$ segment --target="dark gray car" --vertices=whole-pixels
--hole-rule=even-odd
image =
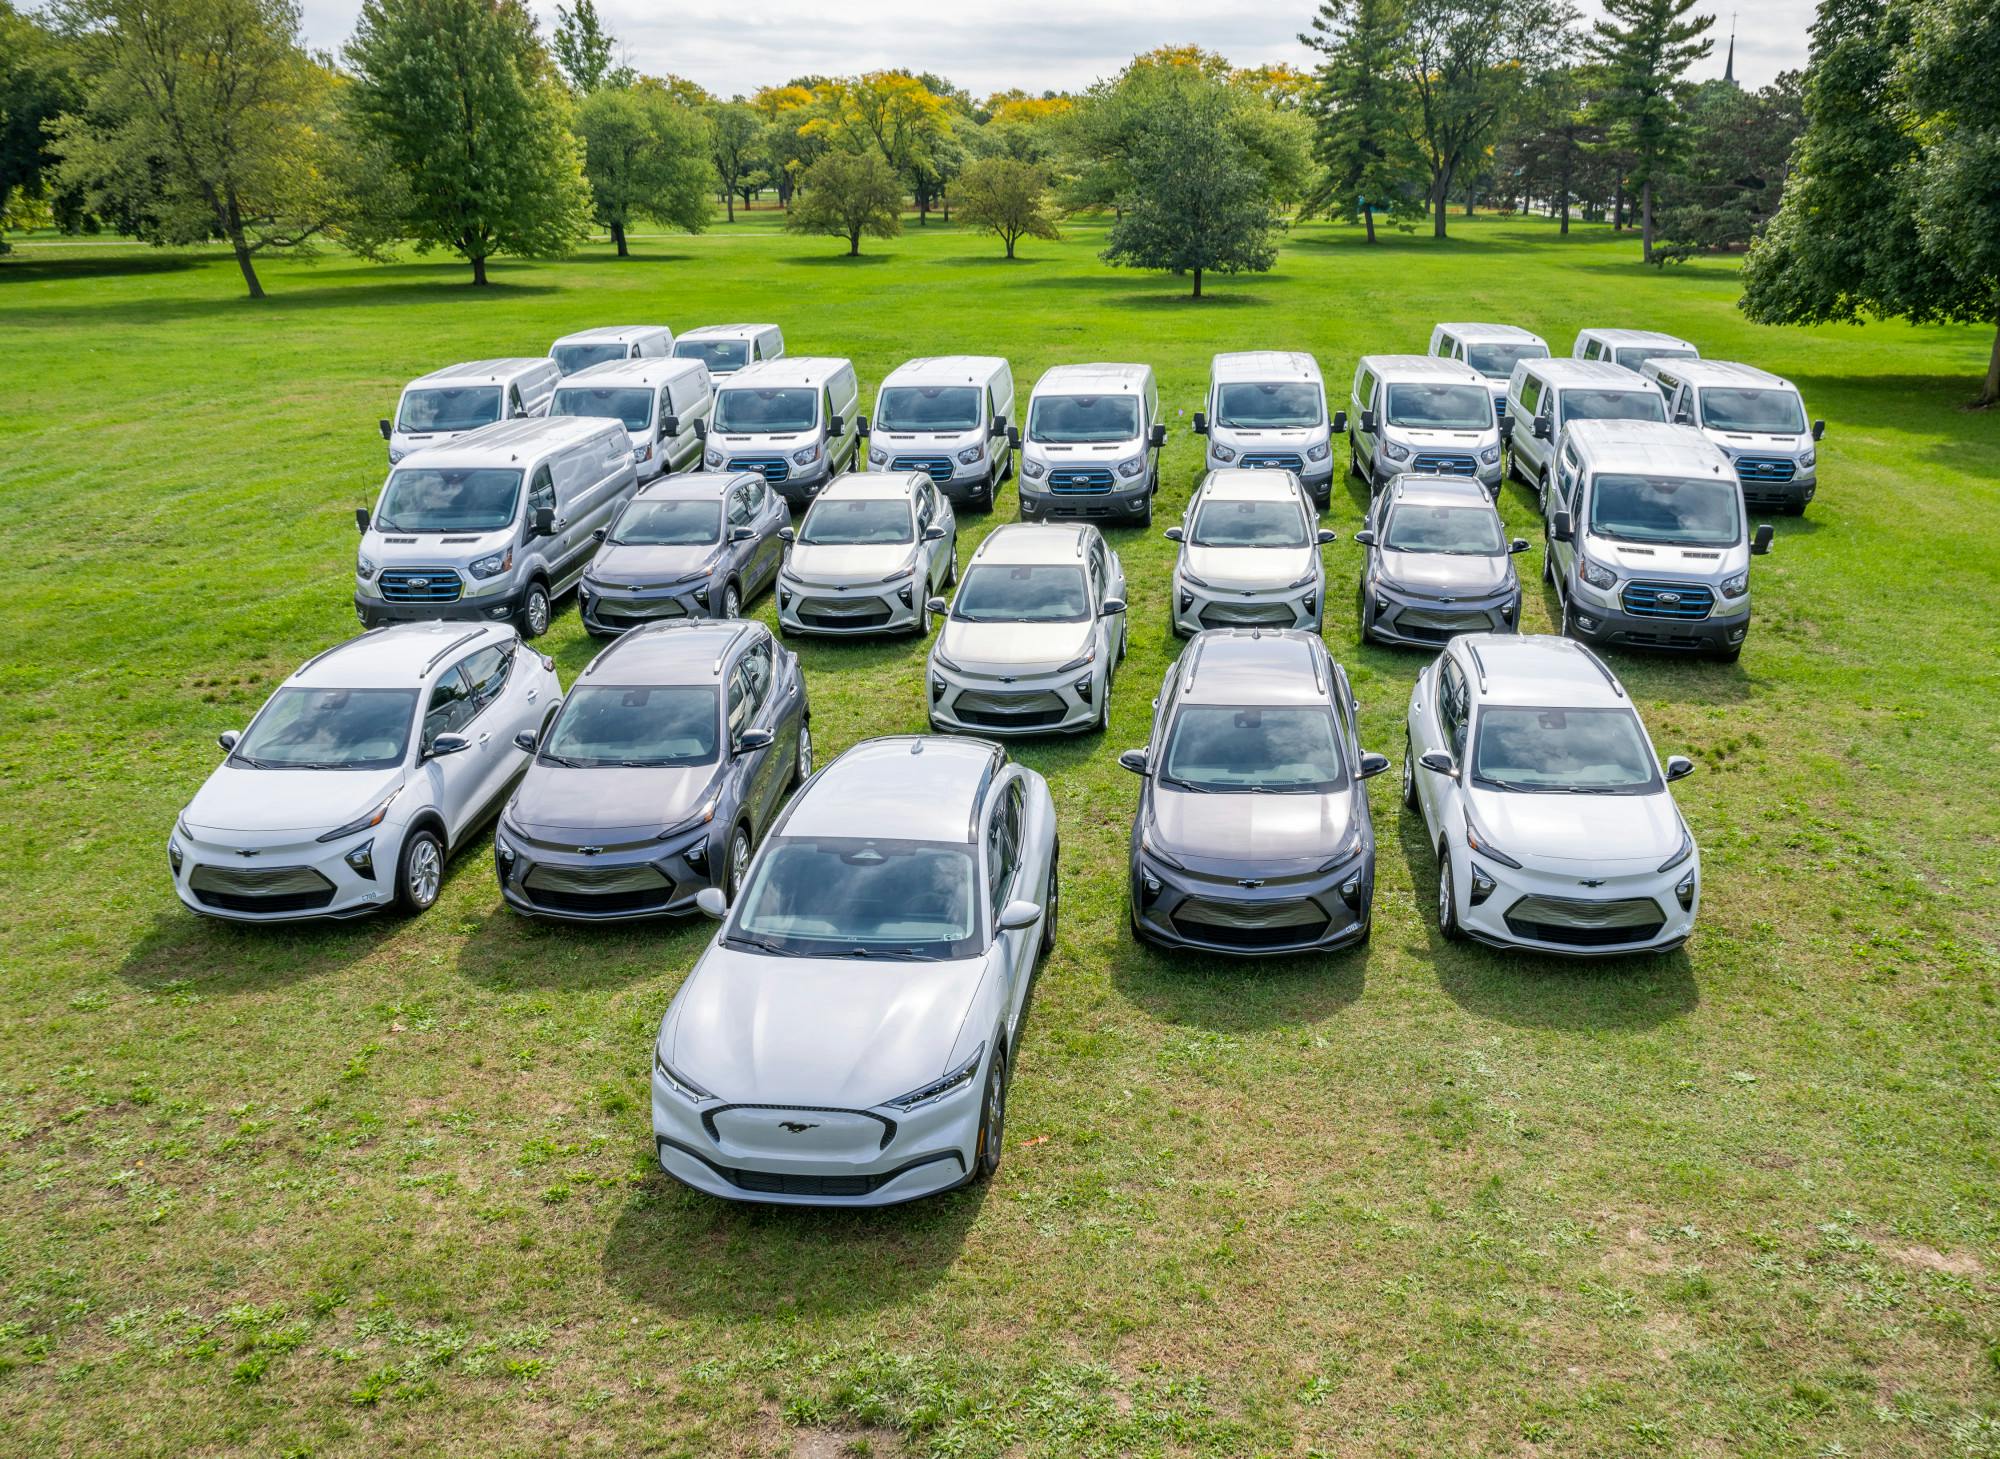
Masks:
[[[641,489],[600,536],[601,545],[580,583],[579,601],[584,627],[595,636],[614,635],[648,622],[687,618],[733,618],[775,579],[784,554],[779,534],[791,520],[783,498],[752,472],[699,472],[663,478]]]
[[[809,703],[797,659],[760,622],[684,620],[637,629],[607,649],[580,675],[546,735],[523,734],[517,741],[535,756],[499,820],[495,838],[496,872],[507,905],[530,915],[577,920],[604,920],[692,912],[698,892],[713,884],[733,898],[757,845],[788,795],[813,770]]]
[[[1407,474],[1398,476],[1372,500],[1365,524],[1353,539],[1366,549],[1358,590],[1357,620],[1362,641],[1434,648],[1463,632],[1517,632],[1522,592],[1511,557],[1529,548],[1526,539],[1506,539],[1497,506],[1474,479]]]
[[[1376,847],[1365,781],[1389,768],[1388,758],[1361,750],[1355,731],[1356,704],[1345,674],[1317,635],[1307,630],[1230,628],[1198,632],[1166,678],[1156,708],[1152,743],[1121,755],[1120,764],[1143,777],[1130,851],[1130,909],[1135,935],[1157,945],[1242,955],[1266,955],[1327,950],[1365,941],[1370,928]]]

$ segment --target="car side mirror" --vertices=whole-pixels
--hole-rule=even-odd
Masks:
[[[1321,528],[1316,532],[1316,540],[1319,545],[1328,545],[1338,540],[1338,534],[1330,529]]]
[[[354,513],[357,530],[365,534],[369,529],[371,517],[368,509],[357,507]]]
[[[678,415],[669,414],[660,423],[661,432],[665,436],[679,436],[681,423]]]
[[[541,507],[535,509],[532,515],[531,523],[533,534],[538,537],[545,537],[553,534],[555,530],[555,518],[554,509],[550,507]]]
[[[728,905],[725,893],[718,887],[711,886],[703,888],[697,893],[696,906],[704,914],[714,919],[720,920],[727,915]]]
[[[1537,417],[1532,424],[1531,430],[1535,439],[1546,441],[1552,438],[1552,421],[1547,417]]]
[[[391,421],[385,417],[378,421],[378,426],[382,437],[385,441],[391,439],[393,433]]]
[[[1766,555],[1770,552],[1774,535],[1774,530],[1771,524],[1765,523],[1758,526],[1755,530],[1750,549],[1752,555]]]
[[[756,534],[753,527],[746,525],[738,525],[731,529],[730,538],[731,542],[740,542],[752,540]]]
[[[1367,547],[1375,547],[1379,541],[1377,533],[1372,529],[1365,528],[1356,532],[1353,539],[1357,544]]]
[[[1180,526],[1166,528],[1163,534],[1165,540],[1178,543],[1183,541],[1185,536],[1184,528]]]
[[[1148,752],[1144,749],[1128,749],[1119,755],[1117,763],[1123,768],[1142,777],[1150,774],[1150,762]]]
[[[1343,409],[1334,413],[1331,430],[1335,434],[1345,433],[1348,427],[1348,419],[1347,414]]]
[[[734,753],[745,754],[768,748],[774,743],[775,737],[771,730],[753,727],[744,730],[736,738],[734,744]]]
[[[438,758],[463,752],[471,748],[471,742],[466,736],[453,732],[445,732],[437,735],[430,742],[426,750],[426,758]]]
[[[606,539],[608,534],[606,528],[600,527],[592,531],[591,536],[593,541],[602,544]]]
[[[934,523],[926,528],[923,534],[923,541],[936,541],[943,540],[947,534],[945,528],[940,524]]]
[[[827,433],[830,438],[837,438],[843,436],[845,429],[845,422],[842,416],[835,414],[829,417],[827,429]]]
[[[1419,757],[1418,765],[1427,770],[1454,778],[1458,776],[1458,769],[1452,756],[1444,752],[1430,751]]]
[[[794,528],[788,525],[781,528],[778,533],[780,540],[787,543],[793,543],[796,539],[796,532]]]
[[[869,437],[872,428],[868,416],[864,414],[858,414],[855,418],[854,424],[856,435],[861,438]]]
[[[1098,617],[1109,617],[1124,613],[1126,609],[1126,603],[1124,599],[1113,597],[1104,600],[1098,611]]]
[[[940,596],[932,596],[926,600],[925,606],[927,613],[942,614],[949,611],[949,605],[946,599]]]
[[[1011,448],[1019,448],[1021,441],[1021,435],[1018,427],[1009,424],[1004,432]]]
[[[1201,411],[1196,411],[1193,416],[1192,425],[1193,434],[1205,436],[1209,434],[1209,422],[1206,413]]]
[[[514,736],[513,741],[514,745],[524,752],[533,755],[537,750],[539,741],[537,733],[532,730],[522,730]]]
[[[1668,759],[1665,769],[1665,779],[1670,782],[1683,778],[1692,773],[1695,768],[1694,762],[1688,757],[1676,754]]]
[[[1001,910],[997,924],[1000,931],[1018,931],[1033,927],[1042,917],[1042,908],[1038,903],[1024,899],[1015,899],[1008,902]]]
[[[220,733],[217,738],[217,743],[226,752],[232,752],[241,739],[241,731],[230,730]]]
[[[1166,426],[1162,423],[1155,423],[1148,432],[1148,446],[1155,448],[1163,447],[1166,441]]]
[[[1360,757],[1357,772],[1357,778],[1362,779],[1372,778],[1385,772],[1391,768],[1391,760],[1386,756],[1376,752],[1363,752]]]
[[[1509,544],[1509,554],[1518,554],[1526,552],[1530,549],[1530,544],[1526,538],[1513,538]]]
[[[1377,428],[1377,417],[1375,412],[1371,410],[1363,410],[1360,416],[1360,429],[1364,432],[1373,433]]]
[[[1566,511],[1559,511],[1554,516],[1550,525],[1550,536],[1555,541],[1568,543],[1573,540],[1574,533],[1572,515]]]
[[[1824,438],[1826,422],[1822,419],[1812,421],[1811,432],[1812,439],[1816,442]]]

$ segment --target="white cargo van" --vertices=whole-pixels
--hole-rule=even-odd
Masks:
[[[1648,358],[1699,358],[1699,351],[1692,343],[1669,334],[1653,331],[1616,328],[1589,328],[1580,331],[1573,345],[1572,358],[1594,361],[1603,360],[1636,370]]]
[[[629,435],[621,421],[596,418],[559,418],[500,422],[443,446],[412,453],[390,470],[373,512],[356,509],[362,535],[356,563],[355,607],[364,624],[433,619],[513,620],[523,637],[536,637],[548,628],[554,601],[580,578],[597,546],[595,534],[637,489]]]
[[[674,340],[672,331],[664,326],[609,326],[580,331],[561,337],[550,348],[549,357],[556,362],[563,375],[568,376],[600,363],[634,359],[671,357]]]
[[[1014,382],[1008,361],[1000,357],[950,356],[913,359],[894,369],[878,389],[873,415],[861,423],[869,438],[868,465],[873,470],[922,471],[955,503],[988,510],[1013,463],[1007,433],[1014,406]]]
[[[1149,365],[1116,363],[1057,366],[1045,372],[1032,391],[1024,426],[1009,427],[1010,441],[1020,449],[1019,510],[1022,521],[1064,517],[1108,518],[1137,525],[1151,524],[1152,499],[1159,486],[1158,452],[1165,442],[1154,373]]]
[[[701,325],[676,337],[673,350],[674,357],[699,359],[707,365],[712,376],[721,377],[753,364],[782,357],[786,352],[781,328],[772,324]]]
[[[1817,443],[1823,438],[1825,421],[1808,419],[1800,394],[1791,382],[1761,369],[1736,362],[1652,359],[1641,368],[1666,394],[1669,420],[1697,428],[1733,462],[1747,505],[1802,515],[1816,492]]]
[[[444,443],[466,433],[500,421],[544,415],[560,371],[547,357],[509,357],[469,362],[445,367],[410,382],[403,390],[394,421],[385,418],[378,423],[393,465],[408,452]]]
[[[699,360],[653,359],[604,362],[564,378],[553,395],[550,416],[618,418],[629,432],[634,465],[641,482],[698,465],[715,392],[706,367]]]
[[[854,366],[846,357],[790,357],[746,366],[718,383],[704,460],[708,470],[756,470],[794,506],[804,506],[834,475],[855,465],[862,435],[854,423],[860,395]]]
[[[1377,491],[1398,473],[1475,477],[1494,495],[1501,484],[1501,445],[1497,415],[1486,379],[1465,362],[1424,355],[1370,355],[1358,361],[1348,407],[1350,469]]]
[[[1654,382],[1634,370],[1606,361],[1567,359],[1525,360],[1517,364],[1508,384],[1507,428],[1510,471],[1527,484],[1539,487],[1553,457],[1554,444],[1571,421],[1617,419],[1665,422],[1665,397]]]
[[[1549,358],[1550,351],[1545,339],[1513,324],[1450,322],[1434,326],[1428,354],[1463,361],[1487,379],[1492,390],[1503,436],[1507,428],[1506,414],[1507,386],[1515,365],[1524,360]]]
[[[1330,421],[1321,370],[1310,353],[1251,350],[1213,355],[1205,410],[1195,412],[1193,430],[1207,439],[1206,464],[1209,471],[1232,469],[1275,469],[1292,471],[1322,511],[1329,503],[1333,471],[1332,435],[1346,430],[1345,412],[1337,412]]]

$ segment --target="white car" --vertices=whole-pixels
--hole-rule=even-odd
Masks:
[[[438,899],[445,862],[495,814],[529,761],[532,743],[560,706],[561,690],[552,660],[530,649],[504,624],[421,622],[376,629],[313,658],[280,686],[245,730],[219,736],[226,757],[179,817],[166,847],[177,893],[190,910],[244,922],[349,916],[392,905],[420,913]]]
[[[931,625],[927,604],[933,594],[957,581],[957,525],[952,504],[926,473],[907,471],[852,473],[836,478],[815,498],[797,529],[783,527],[778,534],[787,545],[777,580],[778,620],[781,633],[848,635],[900,630],[926,635]]]
[[[1316,513],[1297,477],[1288,470],[1234,468],[1211,471],[1195,492],[1181,525],[1168,529],[1164,536],[1180,545],[1172,580],[1171,622],[1179,638],[1210,628],[1252,625],[1319,630],[1323,616],[1325,583],[1320,547],[1335,540],[1337,534],[1317,527]]]
[[[1108,726],[1113,674],[1128,645],[1123,567],[1096,527],[1081,522],[1006,524],[990,533],[969,560],[948,617],[933,642],[926,679],[929,719],[934,730],[997,734],[1079,732]],[[941,597],[927,605],[938,614],[948,610]]]
[[[1001,1159],[1007,1089],[1037,962],[1056,940],[1059,843],[1046,781],[988,742],[930,736],[865,740],[813,777],[774,825],[726,922],[671,1001],[656,1040],[651,1092],[656,1150],[664,1171],[691,1187],[725,1198],[808,1205],[887,1206],[992,1176]],[[697,900],[712,915],[725,915],[723,893],[710,887]]]
[[[1667,786],[1695,768],[1687,757],[1673,756],[1662,767],[1624,687],[1587,647],[1564,638],[1480,633],[1457,636],[1420,676],[1410,699],[1403,781],[1405,805],[1421,812],[1439,863],[1438,921],[1443,935],[1569,956],[1669,951],[1686,941],[1697,917],[1700,891],[1699,852]]]

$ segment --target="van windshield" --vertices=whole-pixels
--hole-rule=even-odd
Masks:
[[[1787,390],[1765,389],[1711,388],[1701,392],[1701,415],[1704,426],[1723,431],[1798,435],[1805,431],[1805,423],[1801,402],[1796,394]]]
[[[629,357],[629,348],[624,342],[605,342],[558,344],[551,349],[551,354],[563,376],[571,375],[597,364],[612,361],[621,361]]]
[[[810,388],[757,388],[746,386],[720,391],[716,397],[714,429],[728,433],[755,434],[787,434],[808,431],[816,425],[818,392]]]
[[[875,427],[891,431],[961,433],[978,427],[981,421],[982,393],[977,387],[901,387],[883,390],[878,398]]]
[[[1591,419],[1626,419],[1664,422],[1665,418],[1663,399],[1658,392],[1649,388],[1625,390],[1593,389],[1572,389],[1561,393],[1562,414],[1566,422]]]
[[[609,544],[640,546],[685,546],[713,544],[720,540],[721,505],[718,501],[674,499],[635,499],[623,509],[607,537]]]
[[[1494,429],[1496,422],[1491,395],[1485,387],[1467,384],[1403,383],[1388,386],[1387,423],[1393,426],[1415,429],[1462,431],[1484,431]]]
[[[1546,346],[1531,342],[1474,344],[1466,346],[1464,355],[1466,363],[1483,375],[1495,379],[1506,379],[1510,377],[1515,364],[1523,360],[1548,358],[1549,353]]]
[[[1134,396],[1058,395],[1037,397],[1032,401],[1029,424],[1029,440],[1043,443],[1074,444],[1119,442],[1133,440],[1139,435],[1139,401]]]
[[[406,391],[402,400],[396,429],[400,432],[413,433],[470,431],[495,422],[501,417],[501,391],[497,385],[474,387],[430,387]]]
[[[813,505],[799,531],[798,540],[801,545],[889,545],[910,543],[914,536],[910,506],[906,501],[895,499],[830,500],[822,499]]]
[[[506,468],[400,468],[392,473],[382,495],[373,525],[382,532],[489,532],[513,524],[523,473]]]
[[[550,412],[551,416],[610,418],[620,420],[628,431],[643,431],[650,425],[656,394],[648,387],[564,387],[556,392]]]
[[[1594,478],[1589,525],[1592,534],[1627,541],[1681,545],[1728,546],[1740,541],[1739,488],[1735,480],[1607,474]]]
[[[1620,347],[1612,353],[1617,364],[1636,370],[1648,359],[1669,359],[1698,358],[1697,352],[1690,348],[1680,348],[1645,345]]]
[[[403,764],[418,696],[416,689],[286,687],[276,692],[229,754],[229,764],[255,769],[389,769]]]
[[[1321,393],[1317,386],[1303,382],[1282,383],[1238,383],[1221,385],[1217,395],[1216,424],[1229,428],[1252,429],[1312,428],[1322,422]]]
[[[746,341],[714,339],[681,339],[676,342],[673,353],[676,358],[701,360],[706,363],[712,373],[723,373],[742,368],[747,362],[749,345]]]

